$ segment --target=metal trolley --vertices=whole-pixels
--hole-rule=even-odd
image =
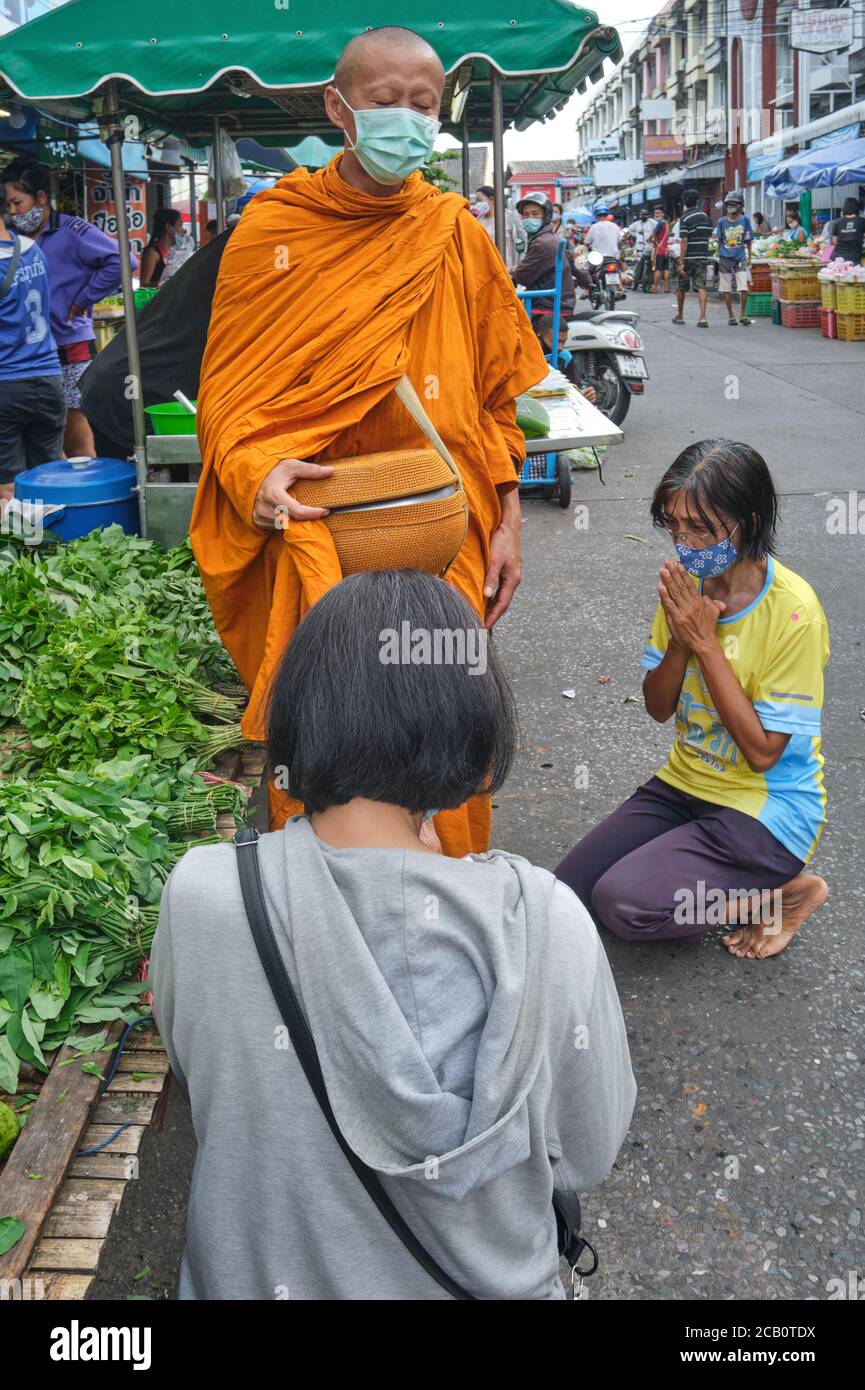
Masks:
[[[568,509],[571,501],[571,475],[569,462],[562,454],[544,449],[544,440],[527,439],[527,456],[519,477],[520,492],[529,494],[540,489],[547,500],[556,500],[561,508]],[[562,286],[565,245],[560,238],[557,248],[553,288],[519,292],[519,298],[526,303],[541,298],[553,300],[551,351],[545,355],[552,368],[558,369],[560,357],[559,343],[562,300]]]

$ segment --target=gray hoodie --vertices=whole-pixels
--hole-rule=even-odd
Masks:
[[[589,1189],[608,1174],[627,1130],[636,1095],[619,1001],[595,927],[570,889],[520,857],[498,852],[456,860],[419,851],[329,848],[300,816],[258,842],[266,900],[284,960],[311,1028],[334,1113],[351,1148],[379,1173],[395,1206],[435,1259],[479,1299],[562,1299],[551,1191]],[[197,1145],[179,1296],[188,1299],[431,1299],[448,1297],[409,1254],[378,1212],[335,1142],[291,1047],[260,964],[242,904],[233,845],[193,848],[176,867],[165,889],[151,967],[156,1014],[175,1074],[190,1098]]]

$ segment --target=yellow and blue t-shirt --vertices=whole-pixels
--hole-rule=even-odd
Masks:
[[[750,605],[735,615],[719,619],[715,633],[745,694],[751,700],[765,730],[790,734],[785,751],[774,767],[763,774],[752,770],[718,717],[695,656],[689,659],[676,710],[676,738],[666,764],[656,775],[686,794],[743,812],[762,822],[793,855],[807,863],[816,849],[826,818],[826,797],[822,776],[821,715],[824,691],[823,672],[829,653],[828,623],[811,585],[769,556],[764,587]],[[641,665],[648,671],[658,666],[667,650],[670,634],[663,608],[659,603]]]

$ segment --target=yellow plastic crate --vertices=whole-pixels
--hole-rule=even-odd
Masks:
[[[847,315],[858,315],[865,314],[865,285],[844,284],[839,282],[835,285],[836,293],[836,308],[839,313]]]
[[[838,340],[847,341],[865,341],[865,312],[860,313],[836,313],[836,327]]]
[[[836,285],[834,281],[820,281],[820,290],[822,307],[829,309],[836,309]]]
[[[781,299],[790,302],[818,300],[821,296],[821,286],[815,274],[810,276],[794,275],[786,278],[782,272],[781,283]]]

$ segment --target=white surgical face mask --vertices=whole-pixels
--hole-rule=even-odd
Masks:
[[[474,205],[479,216],[484,217],[489,213],[490,205],[488,201],[479,201]]]
[[[392,107],[388,108],[354,109],[336,89],[342,101],[355,117],[356,139],[348,142],[362,166],[372,179],[386,186],[397,186],[430,159],[441,123],[434,118],[425,116],[408,108]]]

